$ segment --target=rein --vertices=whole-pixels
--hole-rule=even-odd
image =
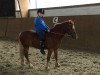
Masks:
[[[53,33],[57,35],[66,35],[64,34],[52,32],[49,33]]]

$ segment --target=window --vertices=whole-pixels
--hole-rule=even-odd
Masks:
[[[66,6],[77,5],[85,4],[96,3],[100,3],[100,0],[30,0],[30,5],[31,5],[30,9],[43,8],[56,7]]]
[[[78,5],[87,4],[96,3],[100,3],[100,0],[29,0],[30,4],[30,9],[43,8],[57,7],[65,6]],[[18,2],[19,1],[15,0],[16,4],[16,10],[19,10]]]
[[[16,10],[20,10],[19,9],[18,1],[16,0],[15,1]]]

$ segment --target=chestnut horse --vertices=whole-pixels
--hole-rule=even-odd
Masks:
[[[56,24],[50,31],[49,33],[46,33],[46,38],[45,45],[47,46],[44,48],[48,50],[47,57],[46,69],[48,69],[48,63],[49,63],[52,52],[54,52],[54,56],[56,61],[55,62],[55,67],[59,66],[57,58],[59,57],[57,57],[58,55],[58,51],[57,50],[59,47],[61,43],[62,39],[66,33],[72,37],[73,39],[77,39],[77,35],[75,29],[74,22],[71,20],[66,21],[61,23]],[[28,55],[29,47],[33,47],[39,49],[40,49],[40,45],[39,38],[36,32],[30,31],[23,31],[25,32],[21,32],[19,35],[19,38],[18,39],[20,43],[20,53],[21,61],[21,65],[24,65],[24,55],[27,60],[29,67],[32,67],[32,65],[29,60]]]

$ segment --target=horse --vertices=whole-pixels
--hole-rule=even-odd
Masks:
[[[52,52],[54,52],[55,62],[55,67],[59,67],[58,60],[58,49],[60,46],[62,39],[65,35],[65,34],[70,35],[71,38],[76,39],[78,38],[75,28],[74,23],[72,20],[67,20],[69,21],[65,21],[61,23],[56,24],[51,30],[49,30],[51,31],[46,33],[45,48],[46,49],[48,50],[47,56],[47,60],[45,68],[48,69],[48,63],[49,63]],[[30,68],[31,66],[32,68],[32,63],[31,65],[28,54],[29,48],[29,47],[33,47],[39,49],[40,49],[40,43],[39,38],[36,32],[35,32],[28,30],[29,31],[24,31],[19,34],[18,38],[20,46],[20,52],[21,64],[23,67],[24,63],[24,57],[25,57]]]

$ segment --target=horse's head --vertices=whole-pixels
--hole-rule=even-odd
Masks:
[[[74,39],[77,39],[78,37],[76,33],[75,26],[74,27],[74,22],[71,20],[66,21],[61,23],[57,23],[50,31],[52,31],[50,32],[58,35],[65,35],[66,33]]]
[[[78,37],[76,33],[75,26],[74,27],[74,22],[72,20],[69,20],[65,23],[67,23],[66,28],[66,33],[74,39],[77,39]]]

